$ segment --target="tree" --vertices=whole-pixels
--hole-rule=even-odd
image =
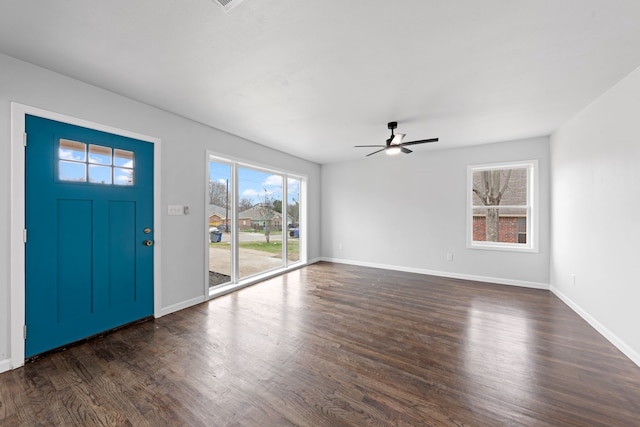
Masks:
[[[490,170],[477,172],[478,180],[474,174],[473,191],[485,206],[498,206],[508,186],[512,170],[510,169],[502,170]],[[486,216],[486,241],[498,242],[499,237],[499,210],[496,208],[488,208]]]
[[[282,213],[282,201],[280,200],[273,200],[273,207],[276,212],[281,213]]]
[[[227,200],[228,190],[226,182],[222,182],[210,180],[209,183],[209,191],[210,203],[222,207],[227,207]]]
[[[249,209],[253,207],[253,204],[251,200],[247,198],[241,198],[238,204],[238,208],[239,212],[242,212]]]
[[[261,199],[261,203],[258,204],[258,211],[260,214],[261,219],[264,223],[264,230],[266,242],[270,244],[270,234],[272,222],[277,213],[274,209],[274,200],[265,188],[263,197]]]

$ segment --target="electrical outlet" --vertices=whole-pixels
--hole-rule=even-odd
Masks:
[[[453,261],[453,254],[451,253],[447,253],[446,256],[446,260],[449,261]]]
[[[341,250],[343,249],[343,247],[342,243],[339,243],[338,246],[338,250],[342,251]]]
[[[576,276],[575,274],[571,274],[572,285],[575,286],[576,286]]]

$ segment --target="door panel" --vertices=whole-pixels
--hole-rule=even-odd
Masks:
[[[62,237],[57,239],[57,252],[55,256],[57,273],[57,293],[55,302],[58,322],[69,322],[78,321],[86,318],[93,312],[92,245],[92,224],[93,210],[91,201],[69,200],[59,200],[57,208],[58,218],[57,235]]]
[[[108,256],[109,262],[109,306],[117,306],[123,304],[131,304],[135,302],[136,298],[135,262],[137,245],[128,237],[135,234],[135,204],[131,202],[123,202],[111,201],[109,208],[109,227],[108,243],[109,252]]]
[[[153,229],[153,144],[124,137],[27,115],[26,124],[28,139],[26,151],[26,226],[28,233],[26,248],[26,314],[27,334],[25,355],[29,357],[151,315],[153,311],[153,247],[143,246],[143,240],[153,240],[153,232],[143,233],[145,228]]]

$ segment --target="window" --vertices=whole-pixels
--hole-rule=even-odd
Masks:
[[[526,218],[518,218],[518,243],[525,243],[526,245]]]
[[[134,152],[129,151],[64,139],[60,139],[58,153],[58,176],[60,181],[83,182],[101,184],[129,186],[133,185]]]
[[[537,251],[537,182],[537,161],[468,166],[468,248],[526,251]]]
[[[304,177],[277,170],[219,157],[208,152],[208,228],[209,238],[207,243],[209,276],[207,283],[211,297],[246,283],[306,262],[304,223],[306,181]],[[220,229],[222,223],[231,224],[230,228]]]

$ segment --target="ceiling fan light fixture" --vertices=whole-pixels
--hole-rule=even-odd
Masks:
[[[397,145],[401,144],[406,134],[397,133],[399,134],[394,134],[391,143]]]
[[[388,156],[396,155],[400,153],[411,154],[413,151],[405,147],[426,143],[437,142],[438,138],[427,139],[403,142],[405,135],[400,133],[396,134],[393,132],[397,127],[397,122],[389,122],[388,127],[391,131],[390,137],[386,140],[386,144],[368,145],[356,145],[355,148],[360,148],[367,147],[376,148],[376,150],[366,155],[368,157],[384,151]]]
[[[222,8],[222,10],[226,13],[243,1],[244,0],[213,0],[213,2],[217,5]]]
[[[401,151],[401,150],[400,146],[394,145],[390,145],[385,151],[387,155],[396,155],[400,153]]]

